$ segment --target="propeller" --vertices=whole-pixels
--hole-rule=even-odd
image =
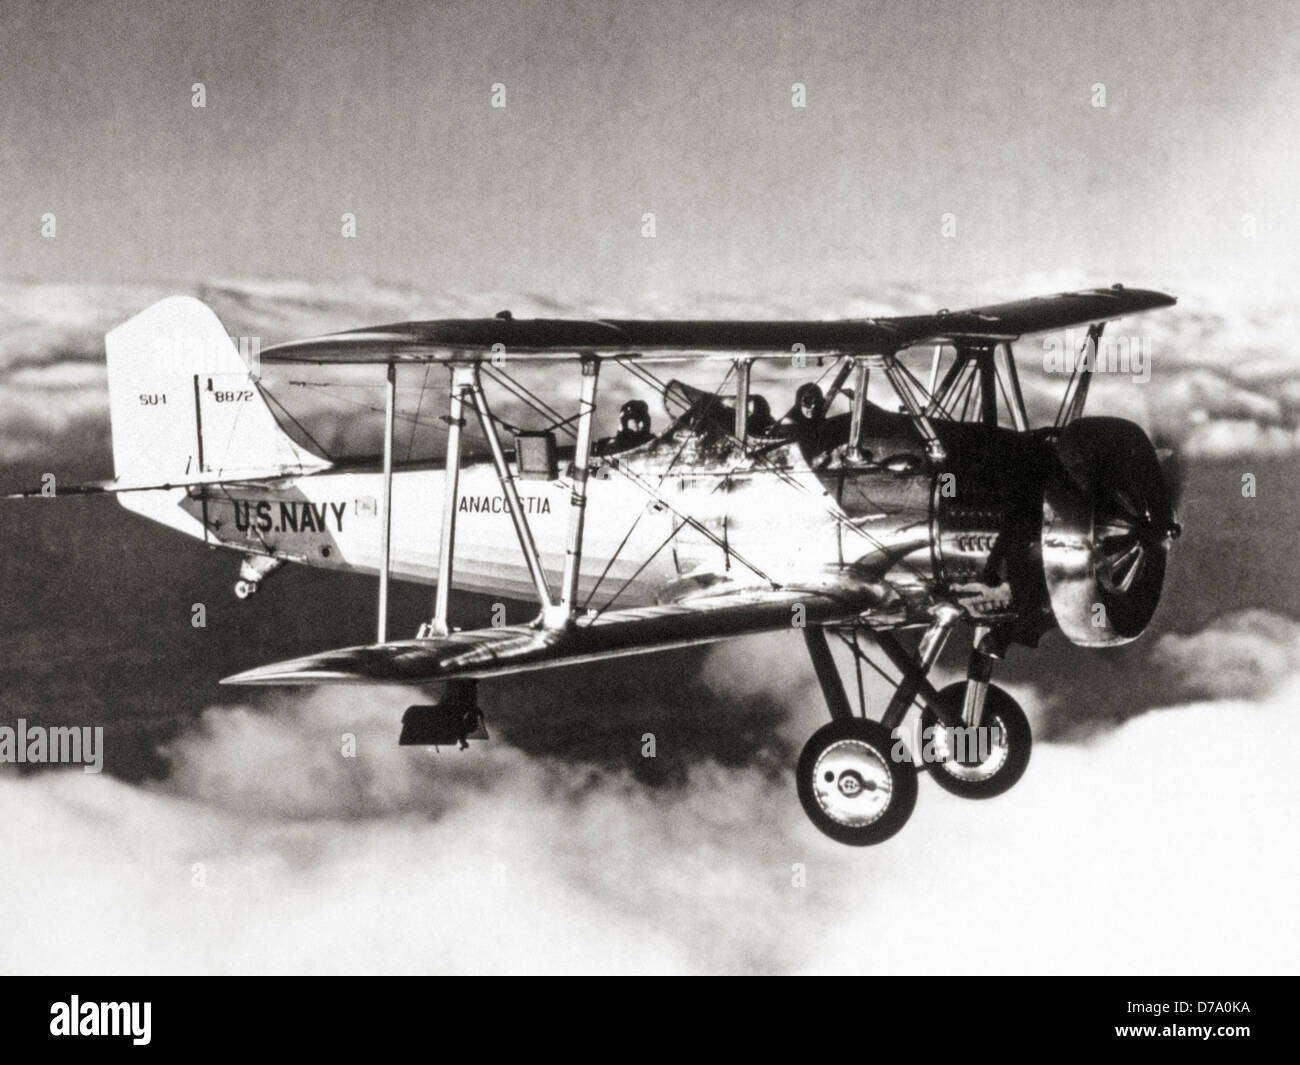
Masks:
[[[1044,487],[1042,549],[1044,570],[1052,608],[1061,629],[1073,642],[1086,646],[1108,646],[1130,642],[1146,628],[1158,604],[1169,546],[1182,532],[1174,514],[1173,499],[1179,483],[1176,467],[1162,465],[1154,446],[1137,424],[1115,418],[1082,418],[1067,425],[1056,441],[1059,469]]]
[[[1124,594],[1131,592],[1153,552],[1164,552],[1169,537],[1177,538],[1180,530],[1175,522],[1157,520],[1151,500],[1134,498],[1137,494],[1125,486],[1110,489],[1097,504],[1094,540],[1098,557],[1098,576],[1102,587],[1112,592]]]

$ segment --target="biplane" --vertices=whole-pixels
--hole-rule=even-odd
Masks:
[[[247,598],[283,562],[378,575],[376,641],[253,668],[222,681],[234,685],[396,684],[439,687],[438,702],[406,709],[400,743],[462,746],[485,735],[476,685],[494,677],[792,629],[799,630],[831,719],[810,737],[796,765],[797,794],[814,825],[834,840],[860,846],[893,836],[912,813],[922,769],[955,795],[982,799],[1006,792],[1026,770],[1032,741],[1026,714],[990,676],[1011,645],[1034,646],[1052,627],[1086,648],[1131,642],[1154,616],[1177,523],[1158,453],[1142,429],[1127,420],[1083,416],[1094,364],[1080,358],[1051,424],[1031,426],[1012,349],[1023,336],[1081,327],[1094,347],[1107,321],[1172,305],[1172,296],[1115,285],[948,313],[839,321],[675,321],[488,318],[407,322],[282,343],[260,351],[263,364],[368,365],[384,371],[384,456],[367,463],[334,461],[281,424],[257,372],[205,304],[187,297],[167,298],[106,334],[115,479],[76,490],[115,492],[124,507],[208,543],[243,553],[236,595]],[[409,365],[446,371],[444,459],[394,462],[397,373]],[[451,615],[452,588],[537,603],[532,622],[462,630]],[[432,583],[431,616],[410,639],[388,636],[389,580]],[[621,373],[662,397],[666,419],[657,429],[645,399],[628,399],[601,419],[603,389]],[[965,680],[936,689],[928,674],[958,628],[972,638]],[[823,372],[799,385],[788,408],[761,389],[761,371],[774,363]],[[862,667],[884,673],[895,689],[880,713],[868,713]],[[832,654],[832,639],[847,647],[857,671],[856,712]],[[519,380],[522,371],[543,368],[572,399],[547,398]],[[712,391],[668,376],[684,364],[721,378]],[[526,414],[526,426],[501,417],[502,396]],[[930,356],[929,379],[914,358]]]

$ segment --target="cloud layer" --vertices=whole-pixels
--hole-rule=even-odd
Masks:
[[[551,756],[531,757],[499,736],[466,752],[400,749],[394,743],[396,692],[327,691],[279,698],[262,708],[215,706],[171,744],[169,778],[147,787],[63,772],[1,781],[0,895],[7,903],[0,969],[10,972],[551,972],[1293,972],[1300,953],[1300,924],[1290,914],[1300,879],[1300,855],[1285,840],[1300,811],[1285,736],[1293,725],[1300,688],[1294,634],[1275,618],[1230,623],[1232,638],[1208,631],[1164,648],[1183,670],[1184,690],[1221,693],[1141,716],[1086,745],[1038,745],[1027,777],[1009,795],[989,803],[963,802],[924,781],[917,811],[904,833],[881,847],[859,851],[829,843],[802,818],[788,771],[700,762],[676,785],[641,784],[627,771]],[[788,728],[802,736],[817,720],[808,677],[777,688],[797,709]],[[728,650],[706,665],[706,676],[744,695],[738,661]],[[1255,677],[1254,700],[1234,697],[1224,674]],[[342,753],[348,735],[355,737],[355,758]],[[634,728],[637,707],[617,711]]]

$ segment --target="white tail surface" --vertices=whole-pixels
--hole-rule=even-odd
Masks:
[[[329,463],[296,444],[279,426],[257,384],[257,343],[246,339],[238,347],[210,308],[194,298],[177,296],[160,301],[105,335],[115,469],[119,481],[142,484],[244,477],[277,472],[297,472],[321,468]]]
[[[163,299],[106,334],[107,367],[115,474],[120,487],[271,477],[326,468],[329,462],[300,446],[280,428],[258,385],[256,361],[259,345],[254,338],[235,343],[211,309],[195,298],[180,296]],[[118,497],[123,506],[201,537],[203,528],[177,508],[184,489],[161,492],[124,493]]]

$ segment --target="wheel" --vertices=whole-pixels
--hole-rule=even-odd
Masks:
[[[1032,733],[1027,717],[1013,698],[1004,689],[989,684],[980,726],[990,726],[986,756],[980,759],[978,745],[964,758],[958,758],[963,752],[951,750],[953,738],[929,706],[923,709],[921,721],[926,766],[934,780],[947,791],[965,798],[990,798],[1006,792],[1021,778],[1029,762],[1032,744]],[[962,681],[947,686],[938,693],[941,700],[959,715],[963,705],[966,682]]]
[[[917,772],[909,756],[898,762],[891,757],[895,743],[892,733],[878,722],[859,718],[836,720],[818,729],[803,748],[796,771],[798,795],[806,813],[818,829],[837,842],[859,847],[882,842],[899,831],[912,813],[918,792]]]
[[[257,591],[256,583],[240,579],[234,584],[234,593],[237,598],[244,601]]]

